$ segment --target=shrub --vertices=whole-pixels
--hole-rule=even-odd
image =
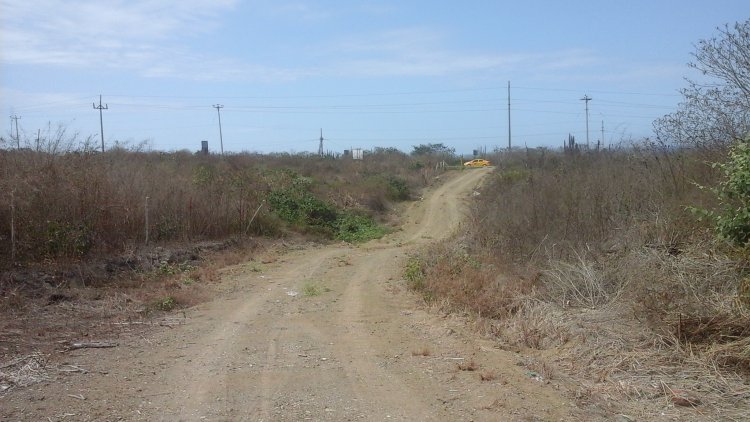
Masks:
[[[64,256],[71,257],[80,257],[86,254],[90,249],[92,244],[89,231],[85,226],[75,226],[70,223],[60,223],[51,221],[47,223],[45,236],[47,241],[46,249],[48,254],[52,257]]]
[[[411,195],[410,193],[410,189],[405,179],[396,176],[392,176],[388,178],[388,197],[393,200],[403,201],[409,199]]]
[[[717,196],[719,204],[719,211],[710,211],[695,207],[689,208],[695,213],[702,217],[707,217],[714,222],[717,234],[722,239],[739,246],[743,246],[750,242],[750,138],[736,142],[730,149],[727,161],[723,163],[714,163],[713,167],[720,170],[723,179],[716,188],[708,189]]]
[[[424,290],[424,282],[425,274],[423,266],[424,266],[424,262],[420,259],[416,257],[411,257],[407,262],[404,273],[404,277],[406,280],[410,288],[417,291],[421,291]]]
[[[173,310],[177,307],[177,303],[176,299],[172,296],[167,296],[157,299],[152,304],[153,309],[168,312]]]
[[[386,232],[384,228],[380,226],[369,216],[349,213],[342,213],[336,221],[336,238],[348,242],[362,242],[382,237]]]

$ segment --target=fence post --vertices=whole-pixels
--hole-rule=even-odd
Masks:
[[[145,244],[147,245],[149,242],[149,196],[146,196],[145,199]]]
[[[14,198],[15,194],[15,190],[12,188],[10,197],[11,219],[11,262],[15,265],[16,250],[15,227],[15,202]]]

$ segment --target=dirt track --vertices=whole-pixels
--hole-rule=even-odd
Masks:
[[[574,407],[553,384],[532,380],[513,353],[497,349],[491,341],[478,338],[459,318],[442,316],[424,309],[417,297],[405,290],[401,274],[409,251],[454,232],[462,219],[462,206],[488,169],[459,173],[406,210],[403,230],[362,246],[333,245],[292,251],[267,264],[248,263],[226,269],[220,298],[186,312],[186,324],[152,331],[146,337],[133,339],[113,349],[85,349],[69,352],[68,362],[89,372],[65,372],[52,381],[13,392],[0,400],[0,420],[186,420],[239,420],[260,421],[283,420],[446,420],[574,420]],[[477,371],[459,370],[458,366],[473,362]],[[494,375],[494,380],[481,381],[479,374]]]

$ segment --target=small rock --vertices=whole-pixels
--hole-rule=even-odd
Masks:
[[[624,414],[620,414],[615,417],[615,422],[635,422],[635,419],[632,417]]]

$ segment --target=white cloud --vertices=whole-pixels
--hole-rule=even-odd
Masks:
[[[474,72],[503,72],[507,73],[530,70],[551,72],[590,65],[598,60],[590,52],[583,50],[566,50],[543,53],[483,52],[447,47],[449,37],[445,34],[425,27],[414,27],[389,30],[350,40],[323,49],[332,59],[331,72],[342,75],[371,77],[376,76],[438,76]]]
[[[164,67],[188,68],[197,61],[206,58],[180,50],[180,39],[187,34],[194,35],[214,28],[218,23],[218,16],[234,7],[236,0],[156,0],[107,1],[75,0],[71,1],[55,0],[36,0],[30,1],[0,0],[0,9],[3,15],[0,36],[4,45],[8,46],[1,51],[0,61],[6,64],[52,65],[73,67],[96,66],[106,66],[141,72],[147,74]]]
[[[292,19],[300,21],[317,22],[332,18],[336,14],[331,10],[325,10],[321,8],[314,7],[309,1],[298,1],[282,2],[277,0],[273,0],[262,6],[268,16],[277,17],[288,19]]]
[[[299,55],[295,65],[258,64],[231,57],[214,55],[190,48],[190,40],[218,28],[226,14],[234,10],[240,0],[0,0],[0,62],[4,65],[22,64],[58,66],[78,69],[101,66],[137,74],[143,77],[200,80],[249,80],[263,82],[282,82],[312,77],[363,77],[440,76],[475,73],[551,75],[597,65],[601,61],[589,51],[575,49],[538,53],[499,52],[459,46],[448,32],[424,26],[394,28],[368,33],[354,31],[338,33],[335,39],[313,45],[297,45]],[[334,18],[348,12],[322,8],[310,2],[261,0],[254,4],[254,10],[260,15],[295,21],[317,21]],[[375,6],[363,3],[362,8]]]

